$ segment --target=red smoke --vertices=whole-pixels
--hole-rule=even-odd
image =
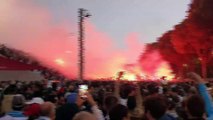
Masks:
[[[78,35],[74,27],[72,27],[78,23],[70,23],[62,22],[57,24],[53,22],[52,16],[47,10],[32,3],[27,1],[4,0],[6,1],[1,1],[0,8],[0,43],[1,43],[19,50],[22,50],[37,58],[41,63],[50,67],[58,70],[67,76],[72,77],[77,77],[78,67],[78,45],[77,41]],[[143,44],[139,42],[139,38],[137,33],[132,33],[127,36],[125,41],[126,43],[126,49],[118,49],[114,44],[113,40],[110,36],[105,33],[101,31],[93,24],[89,22],[85,22],[85,76],[88,78],[96,78],[113,77],[119,72],[125,70],[130,72],[124,78],[131,79],[135,76],[131,74],[138,74],[142,75],[142,71],[139,67],[138,59],[144,48]],[[160,65],[158,64],[161,59],[157,57],[157,53],[153,53],[146,59],[139,62],[142,66],[143,71],[148,71],[147,73],[151,72],[155,72]],[[125,66],[128,64],[134,65],[130,67]]]
[[[175,77],[174,76],[172,73],[172,71],[168,63],[163,59],[158,51],[154,50],[143,54],[140,59],[139,61],[140,65],[140,66],[142,70],[145,74],[146,75],[150,77],[159,78],[163,77],[164,76],[168,77],[166,78],[170,80]]]
[[[14,0],[10,0],[1,2],[0,9],[0,13],[3,17],[0,18],[0,32],[0,43],[6,44],[7,46],[22,50],[30,54],[35,57],[44,64],[59,70],[64,74],[71,77],[76,77],[78,70],[78,46],[77,39],[78,35],[76,31],[75,34],[70,34],[75,31],[71,26],[77,23],[67,23],[53,24],[51,15],[46,9],[36,6],[28,1],[21,2],[21,1],[18,2]],[[143,49],[143,44],[139,42],[137,34],[132,34],[128,35],[126,40],[127,48],[123,50],[116,48],[112,39],[108,35],[103,32],[98,30],[94,25],[89,22],[85,22],[85,62],[85,73],[86,77],[92,78],[103,77],[112,77],[118,72],[122,70],[125,64],[135,62]],[[71,32],[70,29],[74,30]]]
[[[142,68],[146,73],[146,74],[151,75],[155,74],[159,66],[163,61],[164,63],[164,61],[160,55],[158,51],[155,51],[151,52],[147,54],[143,54],[143,56],[140,61],[140,64]]]

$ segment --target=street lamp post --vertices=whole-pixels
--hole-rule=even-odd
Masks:
[[[78,22],[79,26],[79,39],[78,37],[79,45],[79,62],[78,60],[79,64],[79,76],[78,76],[80,81],[83,81],[84,79],[84,62],[85,64],[84,57],[84,49],[85,51],[84,44],[84,28],[83,24],[84,22],[84,18],[91,16],[87,11],[88,10],[86,10],[82,8],[80,8],[78,12],[79,16],[79,24]]]

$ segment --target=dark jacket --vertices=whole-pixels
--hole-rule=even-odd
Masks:
[[[157,120],[177,120],[177,119],[170,115],[164,114],[166,115],[164,115],[159,119]]]

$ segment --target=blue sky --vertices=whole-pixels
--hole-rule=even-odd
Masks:
[[[53,22],[58,23],[64,20],[69,21],[76,23],[76,29],[77,27],[77,19],[78,13],[77,15],[78,8],[84,8],[88,10],[93,15],[89,19],[100,31],[104,32],[110,36],[116,42],[119,47],[124,47],[124,40],[126,36],[130,33],[136,33],[140,35],[140,40],[144,43],[148,43],[153,42],[165,32],[171,29],[174,25],[179,23],[185,18],[188,7],[190,0],[33,0],[34,3],[39,5],[47,9],[53,16]]]

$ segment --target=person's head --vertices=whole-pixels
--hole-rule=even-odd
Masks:
[[[94,93],[95,91],[96,85],[95,84],[91,84],[88,86],[88,90],[90,93]]]
[[[69,104],[67,103],[61,106],[56,109],[56,119],[54,120],[72,120],[75,114],[79,112],[79,106],[78,108],[77,104]]]
[[[25,99],[23,95],[18,94],[14,96],[12,102],[12,109],[17,111],[21,111],[24,107],[25,103]]]
[[[136,106],[136,97],[134,96],[129,96],[127,102],[127,106],[129,110],[134,110]]]
[[[53,82],[51,85],[53,90],[57,90],[58,85],[57,82]]]
[[[32,83],[32,88],[33,92],[37,92],[42,90],[42,86],[41,83],[37,82],[36,81],[33,85]]]
[[[13,94],[13,95],[17,93],[17,89],[16,85],[12,84],[11,84],[7,87],[6,88],[4,91],[5,96],[6,95],[9,94]]]
[[[73,120],[97,120],[94,115],[88,112],[82,111],[78,113],[74,116]]]
[[[189,90],[189,94],[193,95],[197,94],[197,89],[193,86],[191,86]]]
[[[176,107],[177,103],[181,102],[180,101],[178,97],[179,96],[176,96],[172,94],[168,94],[166,95],[167,101],[168,110],[174,110]]]
[[[42,105],[41,103],[40,110],[41,108],[40,113],[41,116],[45,116],[51,118],[53,120],[55,119],[55,105],[53,103],[49,102],[44,102]]]
[[[189,97],[186,101],[185,108],[190,118],[191,117],[203,117],[203,116],[205,112],[205,104],[202,98],[198,95],[193,95]]]
[[[147,88],[150,94],[152,95],[158,93],[158,89],[157,85],[153,84],[151,84],[147,86]]]
[[[159,95],[152,95],[150,96],[149,96],[144,100],[143,104],[144,106],[146,118],[147,116],[150,120],[152,118],[157,119],[161,118],[165,113],[167,109],[166,99],[163,96]]]
[[[117,97],[113,96],[107,96],[104,101],[104,106],[107,112],[108,111],[112,109],[112,107],[113,107],[118,104],[118,100]]]
[[[126,106],[119,104],[115,105],[109,112],[109,114],[110,120],[129,120],[128,112],[128,108]]]
[[[120,94],[121,98],[126,99],[127,99],[129,95],[133,90],[131,86],[127,84],[124,84],[121,88]]]
[[[78,94],[76,93],[72,93],[68,95],[66,99],[66,102],[69,103],[75,103],[77,99]]]
[[[23,113],[25,113],[23,114],[29,117],[29,120],[34,119],[39,117],[40,113],[40,104],[38,104],[34,103],[34,104],[27,105],[24,109]]]
[[[75,90],[75,86],[73,84],[69,84],[67,89],[68,89],[69,92],[74,92]]]

